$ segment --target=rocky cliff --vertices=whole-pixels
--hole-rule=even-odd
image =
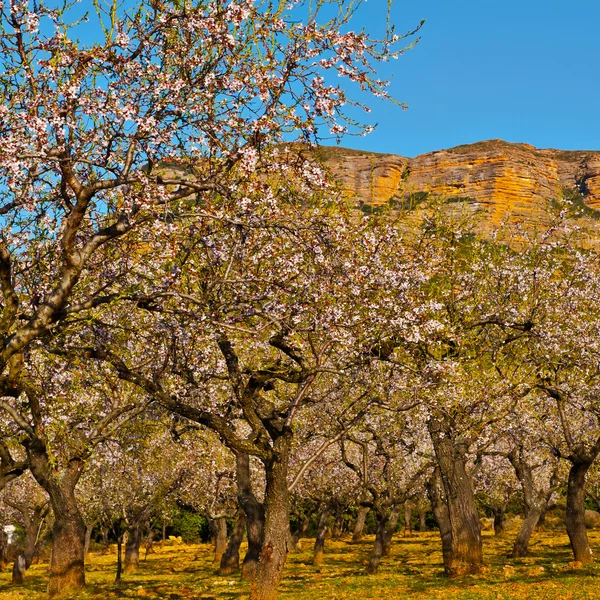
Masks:
[[[409,207],[427,195],[439,196],[448,201],[462,199],[474,209],[484,212],[483,228],[490,229],[503,222],[542,223],[547,220],[547,207],[567,193],[581,203],[580,216],[587,219],[600,217],[600,151],[565,151],[550,149],[538,149],[530,145],[510,143],[499,140],[490,140],[425,154],[412,158],[389,154],[379,154],[336,148],[320,148],[320,155],[323,162],[343,187],[346,196],[358,206],[365,208],[375,207],[388,203]]]

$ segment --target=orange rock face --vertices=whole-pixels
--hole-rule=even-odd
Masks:
[[[553,199],[561,198],[564,190],[578,190],[583,194],[585,203],[589,208],[600,209],[600,151],[565,151],[536,148],[526,144],[515,144],[496,139],[474,144],[428,153],[411,159],[395,155],[361,152],[336,148],[323,149],[322,158],[334,177],[341,183],[347,194],[357,204],[381,205],[394,199],[404,202],[425,192],[448,199],[465,198],[475,208],[484,209],[488,215],[484,220],[484,228],[492,228],[504,222],[543,223],[547,218],[546,209]]]

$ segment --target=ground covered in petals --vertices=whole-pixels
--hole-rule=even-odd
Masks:
[[[311,565],[311,540],[305,540],[302,550],[289,556],[281,586],[280,598],[284,600],[403,599],[526,599],[594,599],[600,597],[600,564],[582,568],[573,562],[566,535],[555,532],[537,533],[532,541],[530,556],[519,560],[507,558],[513,535],[485,537],[486,568],[484,573],[449,582],[443,575],[439,538],[436,533],[418,534],[407,538],[397,537],[393,544],[391,556],[383,561],[378,575],[368,576],[363,573],[373,540],[369,537],[357,545],[345,540],[327,542],[325,560],[319,569]],[[169,544],[160,547],[143,559],[138,573],[124,576],[121,586],[114,586],[115,554],[90,554],[87,571],[88,588],[76,596],[77,600],[124,598],[139,598],[176,600],[243,599],[248,597],[248,586],[236,576],[218,577],[209,545]],[[4,600],[40,600],[46,597],[47,564],[42,563],[31,566],[25,586],[11,586],[9,569],[0,574],[0,598]],[[591,544],[596,551],[600,551],[600,532],[590,532]]]

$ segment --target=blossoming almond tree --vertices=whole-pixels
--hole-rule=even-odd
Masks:
[[[175,216],[185,209],[206,222],[228,218],[233,206],[248,211],[239,184],[258,170],[295,172],[307,186],[322,185],[320,172],[304,160],[290,160],[289,153],[276,146],[281,141],[316,141],[321,132],[337,136],[355,127],[344,113],[352,98],[344,88],[329,81],[336,74],[357,91],[378,96],[386,95],[386,83],[377,79],[373,64],[402,52],[395,45],[399,38],[390,31],[380,41],[347,28],[357,4],[340,0],[330,12],[327,2],[260,4],[220,0],[145,0],[132,6],[116,2],[82,16],[77,6],[51,0],[10,2],[0,3],[0,214],[0,289],[2,296],[0,371],[1,409],[16,419],[31,370],[26,370],[33,344],[45,344],[66,319],[73,325],[116,297],[110,272],[96,261],[99,250],[136,229],[146,230],[145,244],[155,244],[157,230],[168,231]],[[52,594],[84,585],[83,569],[73,578],[54,572]],[[82,289],[80,283],[86,275],[95,283]]]
[[[236,452],[255,456],[262,462],[265,479],[263,541],[261,555],[252,586],[252,598],[274,598],[287,553],[289,528],[289,466],[296,437],[303,429],[324,439],[319,448],[326,449],[357,423],[381,394],[384,383],[369,370],[372,362],[384,369],[370,352],[372,336],[370,310],[378,310],[369,290],[383,282],[374,278],[382,244],[397,242],[392,230],[375,231],[369,220],[347,218],[333,209],[314,207],[304,202],[265,206],[260,194],[254,201],[262,203],[270,218],[263,223],[214,223],[209,226],[190,221],[194,235],[182,235],[170,270],[179,273],[166,289],[155,285],[161,274],[147,278],[145,294],[142,273],[139,287],[126,318],[137,320],[135,328],[120,343],[102,342],[90,323],[87,347],[70,346],[70,350],[111,363],[120,377],[137,385],[171,411],[213,429]],[[391,268],[386,274],[403,283],[394,293],[398,311],[405,296],[411,267],[408,263]],[[305,469],[300,468],[295,477],[301,477]]]

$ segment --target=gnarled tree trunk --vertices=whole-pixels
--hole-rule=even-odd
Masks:
[[[421,501],[420,500],[417,504],[418,511],[419,517],[419,533],[423,533],[427,531],[426,515],[425,509]]]
[[[225,517],[220,517],[215,520],[216,527],[215,546],[214,558],[213,563],[220,563],[221,560],[226,548],[227,544],[227,523]]]
[[[367,515],[370,509],[369,507],[361,506],[358,510],[357,516],[353,532],[352,541],[355,542],[359,542],[363,536],[363,532]]]
[[[383,537],[383,556],[386,557],[390,556],[391,550],[391,544],[393,536],[396,530],[398,518],[400,510],[400,506],[396,505],[391,509],[389,517],[386,524],[384,528]]]
[[[435,518],[439,528],[442,545],[443,562],[445,566],[452,563],[452,534],[450,520],[444,494],[439,467],[436,467],[426,485],[428,496],[430,500]]]
[[[299,541],[308,529],[311,513],[302,513],[298,520],[297,526],[295,530],[291,536],[290,545],[290,552],[296,552]]]
[[[512,551],[512,558],[525,557],[527,554],[529,541],[534,530],[538,522],[541,512],[540,507],[536,505],[532,505],[529,509],[517,535]]]
[[[325,539],[328,527],[329,520],[331,513],[330,507],[325,504],[320,514],[317,529],[313,553],[313,566],[319,566],[322,564],[324,552]]]
[[[277,596],[277,590],[287,555],[290,534],[289,529],[289,522],[290,514],[288,484],[288,470],[292,433],[286,429],[274,440],[272,456],[264,461],[266,476],[266,485],[264,507],[265,520],[264,525],[264,540],[259,561],[251,587],[250,600],[274,600]]]
[[[238,491],[238,502],[246,516],[246,528],[248,544],[248,548],[242,564],[242,571],[241,575],[243,580],[252,581],[255,575],[256,567],[259,561],[264,535],[264,507],[256,498],[253,492],[248,454],[236,451],[236,468]]]
[[[73,458],[63,470],[62,476],[57,476],[51,467],[45,446],[41,440],[34,438],[27,442],[26,447],[28,454],[31,473],[49,495],[54,517],[54,524],[52,530],[52,550],[48,591],[50,597],[73,594],[85,586],[84,552],[85,542],[85,524],[79,510],[75,495],[75,487],[82,471],[83,461]]]
[[[436,411],[427,422],[438,464],[449,518],[451,535],[451,551],[445,558],[445,569],[448,576],[452,577],[479,572],[483,564],[481,529],[471,478],[466,467],[466,447],[464,443],[454,439],[454,433],[446,415],[440,411]]]
[[[408,537],[412,536],[412,503],[410,500],[406,500],[404,508],[404,537]]]
[[[219,574],[223,576],[239,571],[239,550],[243,538],[245,525],[246,525],[246,518],[243,511],[239,511],[232,533],[228,541],[227,547],[223,555],[220,563]]]
[[[573,461],[569,474],[568,481],[566,511],[566,527],[575,560],[585,564],[592,561],[592,552],[590,548],[584,518],[585,508],[584,504],[585,498],[585,477],[592,463],[593,462]]]
[[[388,507],[390,506],[377,509],[378,520],[374,544],[370,559],[366,569],[367,574],[376,574],[382,557],[389,555],[392,536],[396,526],[399,512],[399,506]]]
[[[128,529],[128,536],[125,548],[125,559],[123,568],[123,572],[126,574],[134,573],[139,567],[139,552],[142,539],[142,526],[139,524],[135,524]]]

